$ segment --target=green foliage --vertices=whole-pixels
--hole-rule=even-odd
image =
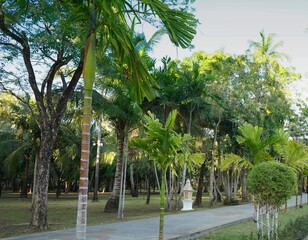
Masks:
[[[251,172],[248,174],[247,183],[247,188],[254,197],[256,201],[262,204],[270,205],[278,207],[285,203],[286,199],[290,198],[293,194],[295,190],[296,184],[296,176],[292,169],[285,165],[274,161],[270,161],[259,164],[252,168]]]
[[[283,230],[279,231],[279,237],[280,239],[289,240],[301,240],[305,238],[308,234],[308,215],[303,216],[299,217],[294,221],[291,221],[287,224]]]
[[[271,145],[275,143],[279,139],[275,136],[272,136],[268,137],[264,136],[263,128],[256,126],[252,126],[251,124],[245,123],[245,124],[239,127],[240,134],[236,138],[237,142],[240,144],[244,151],[244,155],[254,164],[260,163],[262,161],[273,160],[273,159],[269,154],[267,151]]]
[[[146,138],[140,138],[134,139],[130,142],[131,146],[139,148],[149,153],[150,158],[154,160],[162,169],[166,169],[170,166],[171,162],[175,160],[177,156],[180,152],[186,152],[185,143],[193,139],[187,133],[183,137],[173,130],[175,123],[177,113],[174,109],[169,115],[164,126],[153,114],[149,112],[149,116],[145,116],[146,124],[145,126],[146,130],[145,135],[146,133]]]
[[[307,146],[304,145],[296,142],[295,140],[292,140],[288,141],[283,144],[277,144],[275,145],[275,149],[282,157],[282,161],[293,169],[298,173],[302,173],[304,170],[308,168],[308,155]]]

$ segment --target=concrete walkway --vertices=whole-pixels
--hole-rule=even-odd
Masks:
[[[164,235],[164,239],[193,239],[193,238],[204,234],[212,230],[217,228],[252,219],[253,211],[252,204],[243,204],[245,205],[230,206],[213,209],[209,209],[201,211],[192,211],[180,213],[178,214],[165,216]],[[87,228],[87,240],[143,240],[158,239],[159,225],[159,217],[139,220],[131,220],[131,221],[91,226]],[[5,238],[12,240],[65,240],[71,240],[75,239],[75,229],[53,231],[10,238]],[[295,206],[295,197],[294,197],[288,201],[288,206]],[[307,196],[303,194],[303,202],[307,204]]]

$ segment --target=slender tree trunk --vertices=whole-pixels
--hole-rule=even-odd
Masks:
[[[225,179],[224,183],[225,181],[224,186],[225,184],[226,198],[227,196],[226,202],[228,205],[231,204],[231,194],[232,190],[231,192],[230,171],[232,170],[229,170],[225,172]]]
[[[134,197],[138,197],[138,191],[137,187],[135,183],[134,176],[134,160],[133,162],[135,154],[133,153],[131,154],[130,155],[130,180],[131,192],[131,196]]]
[[[56,196],[57,200],[61,195],[61,186],[62,182],[60,177],[58,177],[57,182]]]
[[[0,199],[2,196],[2,185],[3,179],[3,175],[0,171]]]
[[[255,213],[256,211],[256,219],[257,229],[257,233],[260,234],[261,230],[261,228],[260,223],[261,225],[260,218],[260,205],[259,203],[255,203],[256,205],[255,209],[256,207]]]
[[[217,171],[217,177],[218,175],[217,182],[217,188],[220,193],[223,191],[223,182],[222,178],[223,178],[222,174],[223,174],[220,168],[218,168]],[[221,166],[221,143],[220,138],[217,139],[218,147],[218,166]],[[218,200],[218,201],[222,202],[223,200],[223,198],[221,194],[218,195],[220,196]]]
[[[214,173],[214,158],[212,155],[211,160],[210,177],[210,182],[209,193],[210,207],[213,207],[215,203],[214,192],[214,176],[215,178]]]
[[[279,228],[278,224],[279,224],[278,218],[279,208],[275,208],[275,218],[274,216],[275,220],[275,230],[274,228],[275,232],[275,239],[278,240],[279,239],[278,232],[278,226]]]
[[[122,169],[122,176],[120,190],[119,202],[118,213],[118,219],[122,219],[124,216],[124,208],[125,198],[126,180],[127,167],[128,157],[128,127],[126,124],[125,128],[124,147],[123,146],[124,153],[123,158],[124,162],[124,166]]]
[[[217,123],[215,125],[214,132],[214,136],[211,153],[211,160],[210,177],[210,186],[209,191],[210,203],[210,207],[213,207],[215,203],[216,200],[214,194],[215,186],[214,188],[215,168],[215,163],[214,165],[215,157],[215,151],[217,143],[218,127],[220,123],[221,120],[219,116],[219,119]]]
[[[206,159],[201,166],[200,171],[198,183],[198,186],[195,200],[194,205],[194,206],[201,207],[202,207],[202,196],[204,183],[204,179],[206,168]]]
[[[27,198],[28,196],[28,183],[29,167],[29,156],[24,155],[25,165],[24,178],[21,191],[20,198]]]
[[[116,170],[112,192],[105,206],[104,212],[114,212],[118,210],[119,204],[120,191],[122,174],[123,163],[124,145],[124,140],[125,132],[124,128],[125,128],[124,124],[120,124],[117,128],[118,148],[118,154],[117,161]]]
[[[92,201],[93,201],[97,202],[98,200],[99,182],[99,178],[100,164],[100,158],[101,140],[101,123],[99,119],[97,122],[97,151],[96,155],[95,172],[95,183],[93,197]]]
[[[164,211],[165,199],[166,190],[165,192],[166,178],[166,169],[162,169],[161,180],[160,198],[160,210],[159,227],[159,240],[163,240],[164,239],[163,235],[164,227],[164,215],[165,209]]]
[[[246,169],[243,169],[242,172],[242,179],[241,177],[242,183],[242,201],[245,202],[247,201],[247,196],[246,181]]]
[[[234,187],[233,185],[234,189],[233,196],[234,204],[238,204],[237,196],[238,186],[240,175],[240,173],[236,172],[234,178]]]
[[[267,232],[268,240],[272,239],[271,238],[271,232],[270,217],[270,209],[269,211],[268,206],[266,212],[267,227]]]
[[[300,174],[299,173],[298,180],[298,187],[299,203],[299,208],[302,208],[303,207],[302,200],[303,190],[302,181],[303,183],[302,179],[302,175]]]
[[[90,33],[86,47],[85,58],[85,63],[83,71],[84,85],[84,107],[83,111],[82,134],[81,154],[80,165],[80,177],[79,182],[78,205],[76,225],[76,239],[81,240],[86,239],[87,217],[88,190],[89,183],[88,178],[89,169],[90,149],[90,132],[92,116],[92,90],[95,77],[96,61],[96,35],[94,31]],[[94,13],[91,14],[95,15]]]
[[[153,162],[154,166],[155,175],[157,183],[159,193],[160,191],[161,187],[160,189],[160,184],[158,176],[157,169],[155,162]]]
[[[78,209],[77,213],[76,232],[76,239],[86,239],[87,215],[88,190],[88,176],[89,168],[90,146],[90,138],[91,118],[92,98],[91,100],[92,91],[85,90],[84,113],[82,131],[82,143],[81,150],[80,173],[79,187],[78,200]]]

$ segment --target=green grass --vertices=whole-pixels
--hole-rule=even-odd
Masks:
[[[141,194],[138,198],[132,198],[128,193],[125,198],[125,202],[124,219],[120,220],[117,219],[117,212],[113,213],[105,213],[104,208],[109,195],[110,194],[99,194],[99,202],[92,202],[92,193],[89,194],[88,209],[88,213],[87,222],[89,226],[98,224],[115,222],[118,221],[126,221],[134,219],[139,219],[159,216],[159,194],[152,194],[150,204],[146,206],[146,195]],[[28,199],[19,199],[19,193],[14,193],[4,192],[0,200],[0,238],[9,237],[33,233],[33,231],[29,229],[29,224],[31,217],[31,193],[28,197]],[[77,203],[78,197],[76,193],[63,194],[58,200],[53,192],[48,197],[48,231],[66,229],[75,227],[77,210]],[[208,196],[203,197],[203,203],[204,207],[200,208],[195,208],[196,211],[205,209],[209,207]],[[165,215],[178,213],[182,211],[176,212],[166,212]]]
[[[32,233],[33,231],[29,230],[29,222],[31,218],[31,195],[29,195],[27,199],[19,199],[19,193],[3,193],[0,199],[0,238],[8,237]],[[49,230],[55,230],[71,228],[75,228],[77,209],[77,202],[78,198],[77,193],[70,193],[66,195],[64,193],[58,200],[54,194],[49,194],[48,205],[48,218]],[[158,195],[152,195],[150,205],[145,205],[145,196],[142,195],[137,198],[126,196],[125,208],[123,221],[128,220],[149,217],[158,216],[159,212],[159,202]],[[104,208],[109,195],[100,193],[98,202],[92,202],[92,194],[90,194],[88,204],[88,225],[92,225],[104,223],[109,223],[119,221],[117,218],[117,213],[104,213]],[[140,211],[140,207],[142,204],[142,211]]]
[[[248,221],[248,222],[241,223],[215,230],[201,237],[195,238],[198,240],[242,240],[246,239],[248,240],[251,235],[256,236],[257,234],[256,227],[256,223],[252,221]],[[304,205],[304,206],[305,207],[296,209],[294,208],[289,208],[285,213],[283,209],[279,213],[279,229],[283,229],[286,224],[290,223],[290,221],[294,221],[299,217],[308,215],[308,205]],[[308,229],[307,231],[307,236],[308,234]]]

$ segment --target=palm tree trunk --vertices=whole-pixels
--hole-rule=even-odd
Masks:
[[[215,125],[214,132],[214,136],[211,153],[211,160],[210,177],[210,186],[209,190],[210,202],[210,207],[213,207],[215,203],[216,200],[214,196],[214,191],[215,171],[215,167],[214,163],[215,159],[215,151],[217,143],[218,127],[220,123],[221,120],[219,116],[219,119],[217,123]]]
[[[24,157],[25,165],[24,178],[21,191],[20,198],[27,198],[28,196],[27,192],[28,184],[29,167],[29,156],[25,155]]]
[[[97,151],[96,155],[95,172],[95,183],[93,197],[92,201],[98,201],[98,195],[99,183],[99,179],[100,161],[100,157],[101,139],[101,124],[99,119],[97,122]]]
[[[195,206],[202,207],[202,195],[203,191],[204,179],[206,168],[206,159],[201,166],[200,171],[198,183],[198,186],[195,200],[194,205]]]
[[[164,214],[165,198],[166,190],[165,192],[166,178],[166,169],[162,169],[161,181],[160,198],[160,211],[159,228],[159,240],[163,240],[164,222]]]
[[[152,176],[151,167],[151,163],[152,162],[148,161],[149,167],[148,165],[147,175],[144,177],[146,177],[147,187],[147,196],[146,203],[147,205],[150,204],[151,190],[151,174]]]
[[[124,155],[123,157],[124,152],[124,148],[125,128],[125,124],[123,123],[119,123],[117,127],[118,149],[117,161],[116,170],[112,192],[105,206],[104,212],[113,212],[118,210],[119,204],[120,191],[122,175],[122,171],[124,160],[123,162]]]
[[[134,176],[134,156],[135,154],[133,153],[131,154],[130,155],[130,180],[131,192],[131,196],[134,197],[138,197],[138,189],[135,183]]]
[[[156,163],[154,162],[153,161],[155,175],[157,183],[158,188],[159,192],[161,188],[160,189],[160,184],[157,171]]]
[[[118,219],[122,219],[124,216],[124,209],[125,197],[126,179],[127,168],[128,154],[128,127],[126,123],[124,132],[125,132],[123,151],[124,155],[123,157],[124,163],[124,168],[122,168],[122,175],[120,189],[119,203],[118,212]]]
[[[89,36],[86,48],[83,74],[84,82],[84,107],[83,112],[82,135],[81,153],[80,170],[79,190],[78,199],[78,207],[76,225],[76,239],[86,239],[87,215],[88,188],[88,175],[89,169],[90,147],[90,132],[92,116],[92,93],[93,83],[95,78],[96,58],[95,50],[96,46],[96,35],[93,31]]]
[[[246,181],[246,169],[243,169],[242,172],[242,176],[241,181],[242,179],[241,183],[242,181],[242,201],[245,202],[247,201],[247,196]]]

